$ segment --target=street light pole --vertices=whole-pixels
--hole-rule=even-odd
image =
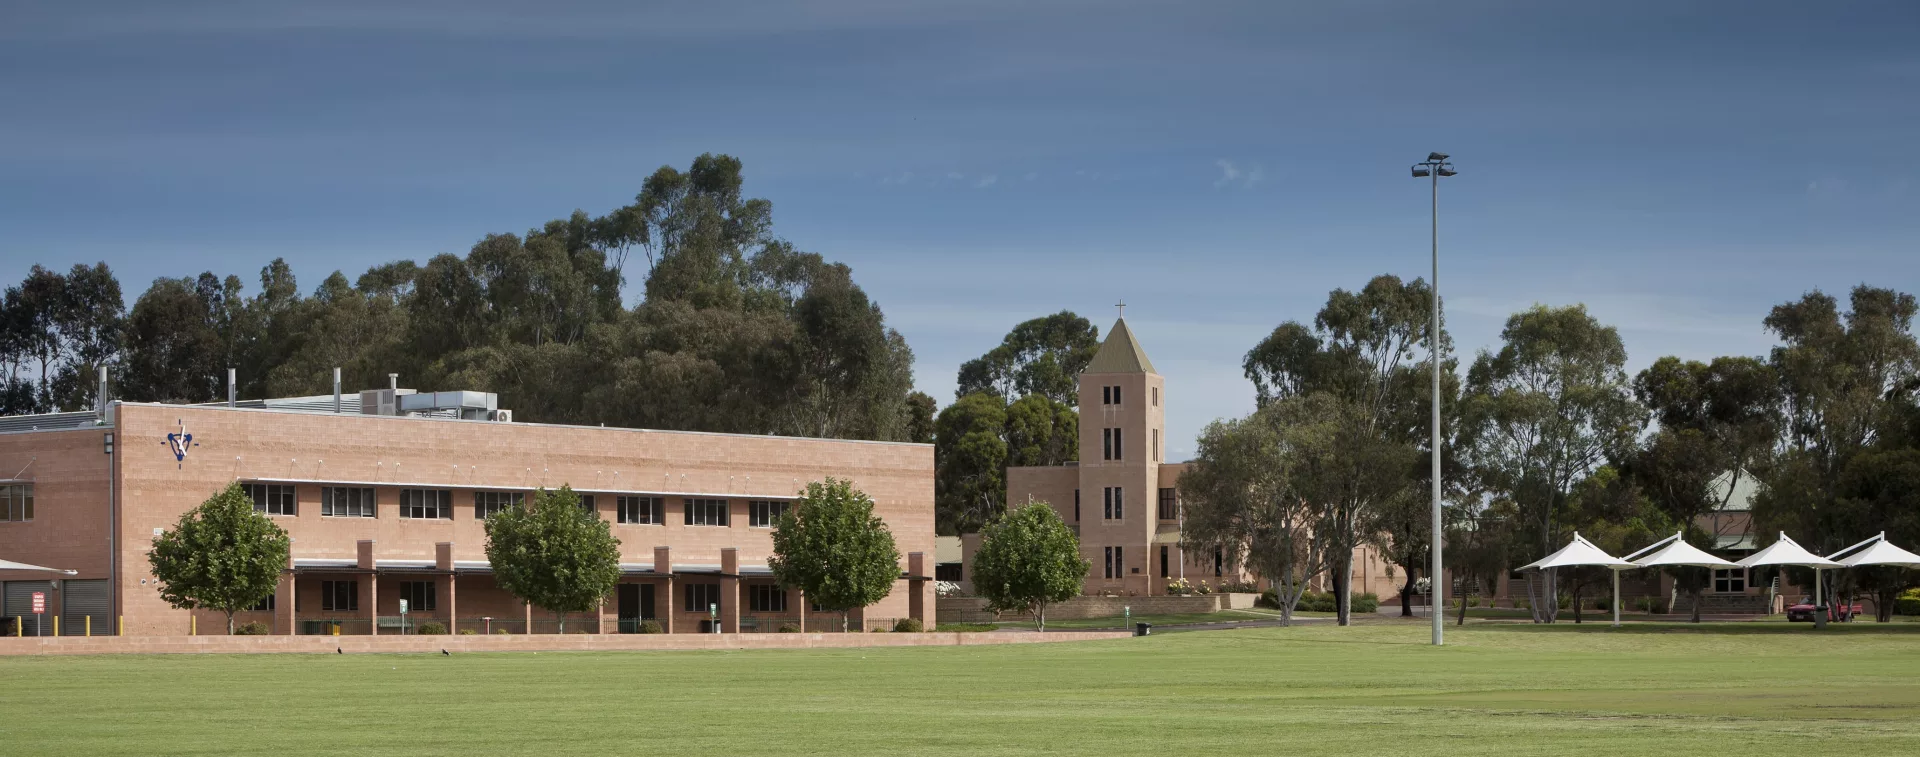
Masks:
[[[1412,168],[1413,178],[1431,178],[1432,211],[1431,222],[1431,273],[1430,368],[1432,376],[1431,413],[1431,570],[1429,578],[1430,594],[1429,606],[1432,625],[1432,644],[1439,647],[1444,641],[1444,613],[1442,609],[1445,596],[1442,535],[1441,468],[1441,346],[1439,341],[1440,313],[1438,277],[1437,226],[1437,191],[1439,178],[1456,175],[1445,153],[1434,152],[1423,162],[1415,164]]]

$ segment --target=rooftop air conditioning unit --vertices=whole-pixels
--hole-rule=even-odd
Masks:
[[[509,423],[513,421],[512,411],[509,409],[500,409],[495,411],[493,420],[497,422]]]

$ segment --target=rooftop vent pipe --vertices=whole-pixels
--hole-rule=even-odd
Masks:
[[[337,414],[342,411],[341,378],[341,368],[335,367],[333,370],[333,412]]]

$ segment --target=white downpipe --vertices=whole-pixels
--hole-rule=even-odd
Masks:
[[[1621,624],[1620,571],[1615,568],[1612,572],[1613,618],[1613,626],[1618,628]]]

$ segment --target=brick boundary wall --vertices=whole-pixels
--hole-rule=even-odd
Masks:
[[[1052,620],[1103,618],[1121,616],[1129,606],[1133,615],[1152,615],[1208,613],[1229,609],[1250,609],[1258,595],[1247,593],[1217,593],[1205,595],[1136,597],[1112,597],[1082,596],[1048,606],[1047,619]],[[941,597],[936,600],[936,616],[943,619],[954,618],[973,620],[985,614],[986,600],[978,597]],[[1003,620],[1019,620],[1026,616],[1014,613],[1003,613],[998,617]]]
[[[1051,633],[1001,632],[975,633],[942,632],[853,634],[689,634],[559,635],[309,636],[37,637],[0,639],[0,656],[33,655],[162,654],[220,653],[225,654],[277,653],[423,653],[448,652],[730,650],[958,646],[1103,640],[1126,638],[1129,632],[1088,631]]]

